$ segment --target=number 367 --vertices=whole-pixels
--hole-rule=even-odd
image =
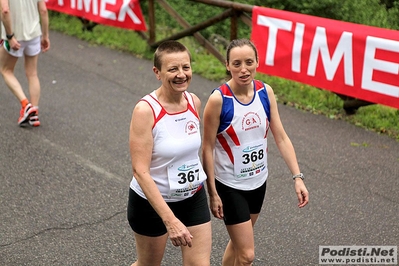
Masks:
[[[196,180],[199,180],[199,169],[194,170],[196,171],[181,172],[177,175],[181,178],[180,179],[178,182],[180,184],[185,184],[187,182],[192,182]]]

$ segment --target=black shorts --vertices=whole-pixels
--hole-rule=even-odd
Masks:
[[[261,186],[254,190],[245,191],[232,188],[225,185],[216,180],[215,179],[216,187],[217,191],[221,199],[223,204],[224,220],[225,225],[232,225],[241,223],[250,220],[250,214],[256,214],[260,213],[263,203],[265,197],[266,187],[266,182]]]
[[[168,233],[162,220],[147,200],[143,198],[131,189],[129,189],[129,197],[127,209],[127,218],[132,229],[135,232],[142,235],[155,237]],[[210,221],[210,212],[204,186],[195,193],[192,197],[178,202],[168,202],[167,204],[171,209],[176,217],[187,227],[206,223]]]

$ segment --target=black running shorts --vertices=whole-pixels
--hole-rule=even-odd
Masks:
[[[225,185],[216,180],[216,188],[219,195],[222,201],[223,205],[224,221],[225,225],[232,225],[241,223],[250,220],[250,214],[256,214],[260,213],[263,203],[265,197],[266,189],[266,182],[261,186],[255,190],[245,191],[232,188]]]
[[[135,232],[142,235],[155,237],[168,233],[162,220],[147,200],[140,196],[131,189],[129,189],[129,197],[127,209],[127,218],[132,229]],[[210,221],[210,212],[204,186],[196,192],[192,197],[178,202],[167,203],[177,218],[187,227],[206,223]]]

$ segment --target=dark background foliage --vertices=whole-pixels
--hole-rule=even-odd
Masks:
[[[399,0],[302,0],[238,0],[230,2],[237,2],[245,4],[261,6],[321,17],[349,22],[390,29],[399,30]],[[189,0],[167,0],[168,3],[176,10],[192,25],[202,22],[206,19],[218,15],[225,9]],[[156,2],[156,22],[158,26],[163,24],[165,28],[180,30],[181,28],[177,22]],[[216,34],[228,39],[230,31],[230,20],[218,23],[200,32],[208,39],[213,35]],[[238,37],[249,37],[251,30],[244,24],[240,21]],[[141,1],[140,4],[145,15],[148,14],[148,1]]]

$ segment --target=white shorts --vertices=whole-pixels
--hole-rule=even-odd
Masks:
[[[40,36],[28,41],[19,41],[19,42],[21,46],[19,50],[12,50],[10,46],[8,40],[4,40],[3,45],[6,51],[11,55],[15,57],[21,57],[25,55],[30,56],[34,56],[40,53],[41,49],[41,45],[40,40],[41,40],[41,36]]]

